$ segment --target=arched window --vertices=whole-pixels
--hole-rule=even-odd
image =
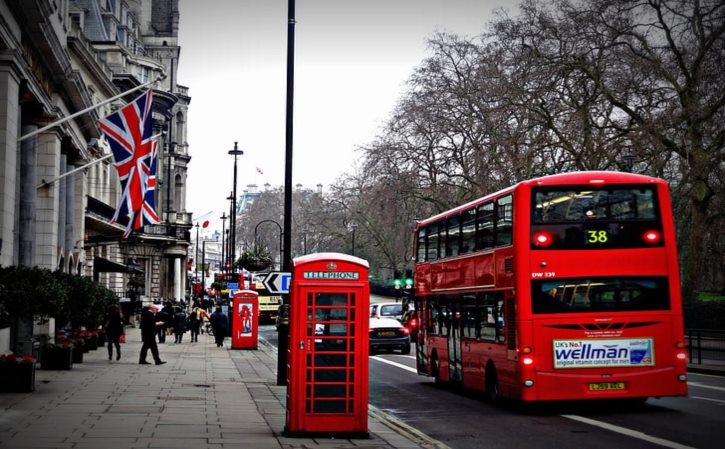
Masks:
[[[185,125],[185,121],[183,113],[180,110],[176,115],[176,126],[175,141],[180,145],[184,145]]]
[[[178,213],[184,210],[184,206],[182,203],[183,194],[182,196],[183,183],[181,175],[177,174],[175,178],[174,202],[175,209]]]

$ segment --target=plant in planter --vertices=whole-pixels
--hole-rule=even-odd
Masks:
[[[256,245],[251,249],[243,252],[238,261],[238,265],[248,271],[262,271],[267,269],[272,265],[273,259],[271,254],[267,248],[263,248]]]
[[[68,370],[72,369],[73,349],[73,343],[69,340],[65,339],[56,344],[49,343],[41,347],[41,369],[46,370]]]
[[[0,391],[9,392],[31,392],[35,390],[35,372],[36,366],[35,361],[31,356],[18,357],[13,354],[7,355],[0,355]]]
[[[84,342],[83,338],[74,337],[70,338],[73,343],[72,356],[72,363],[83,363],[84,353]]]

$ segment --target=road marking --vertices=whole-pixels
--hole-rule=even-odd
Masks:
[[[560,415],[560,416],[611,431],[659,445],[674,449],[695,449],[695,448],[660,438],[648,435],[642,432],[637,431],[599,421],[576,415]]]
[[[725,391],[725,388],[721,387],[707,385],[697,382],[692,382],[688,381],[688,386],[692,386],[702,388],[711,389],[721,391]]]
[[[372,356],[369,358],[400,368],[406,370],[410,372],[415,373],[417,374],[417,370],[408,366],[395,362],[385,359],[381,358],[378,356]]]
[[[415,428],[408,425],[391,415],[384,412],[371,404],[368,404],[368,415],[376,419],[382,424],[387,426],[395,432],[421,447],[428,449],[452,449],[440,441],[434,439]]]
[[[725,404],[725,401],[721,400],[703,397],[695,396],[688,396],[693,399],[697,399],[701,400],[710,401],[718,403]]]

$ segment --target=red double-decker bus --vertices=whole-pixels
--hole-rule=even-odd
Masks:
[[[675,234],[668,185],[661,179],[625,173],[591,171],[548,176],[524,182],[419,222],[416,228],[415,299],[422,321],[416,353],[418,373],[481,391],[493,401],[503,397],[526,401],[677,396],[687,395],[686,358]]]

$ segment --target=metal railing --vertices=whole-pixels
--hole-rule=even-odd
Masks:
[[[725,330],[699,329],[685,329],[685,335],[689,359],[689,363],[698,365],[707,364],[725,365]]]

